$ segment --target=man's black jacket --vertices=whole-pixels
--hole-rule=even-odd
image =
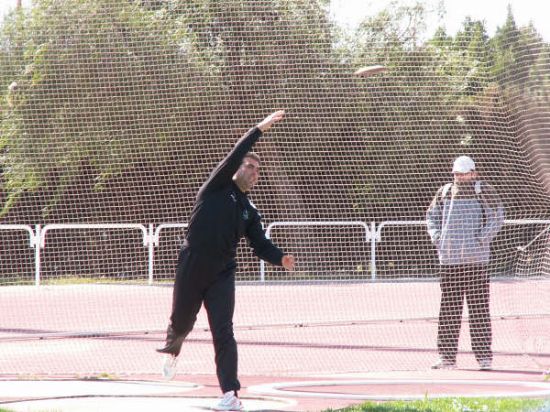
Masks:
[[[246,236],[256,255],[262,259],[276,265],[281,265],[283,252],[278,248],[266,237],[261,224],[261,216],[258,211],[248,198],[231,179],[239,168],[245,156],[262,135],[261,130],[254,126],[236,144],[232,151],[220,162],[200,189],[190,218],[184,245],[194,251],[205,255],[221,264],[226,268],[235,265],[236,250],[241,237]]]

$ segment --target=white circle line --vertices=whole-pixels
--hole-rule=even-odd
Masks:
[[[106,396],[135,396],[168,394],[176,392],[188,392],[200,389],[201,385],[186,382],[126,381],[102,380],[54,380],[0,380],[0,393],[7,394],[11,397],[16,398],[61,397]]]
[[[451,380],[412,379],[408,380],[348,380],[287,382],[257,385],[247,388],[248,392],[262,395],[303,397],[312,398],[328,398],[362,400],[421,400],[427,398],[472,397],[484,397],[488,398],[503,397],[507,398],[524,397],[537,397],[550,396],[550,383],[522,381],[507,381],[489,380],[485,381],[473,380]],[[434,384],[484,386],[521,386],[540,390],[517,392],[501,391],[503,392],[469,393],[440,393],[428,394],[424,393],[417,395],[406,394],[384,395],[349,394],[326,392],[308,392],[285,390],[285,388],[295,388],[317,386],[392,385],[402,385],[404,384]]]
[[[164,396],[160,397],[149,396],[145,397],[136,396],[128,397],[121,397],[111,396],[109,397],[73,397],[54,399],[41,399],[3,403],[2,406],[16,411],[73,410],[90,412],[95,411],[117,412],[123,410],[147,411],[152,410],[182,410],[198,412],[206,410],[212,410],[214,405],[219,402],[219,398],[213,397]],[[296,405],[296,401],[286,398],[282,399],[269,397],[242,398],[242,402],[246,410],[253,411],[279,410],[290,408]]]

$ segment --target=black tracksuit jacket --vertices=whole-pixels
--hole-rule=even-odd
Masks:
[[[195,253],[204,254],[218,263],[223,270],[236,267],[235,259],[237,246],[242,237],[246,236],[255,253],[258,257],[275,265],[282,265],[283,252],[272,243],[265,235],[261,222],[261,215],[248,198],[233,181],[232,177],[240,167],[245,156],[262,135],[261,130],[254,126],[236,144],[232,151],[220,162],[200,189],[190,218],[184,245],[189,248]]]

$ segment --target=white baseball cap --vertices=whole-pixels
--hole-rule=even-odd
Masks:
[[[456,158],[453,165],[452,172],[455,173],[468,173],[475,170],[475,164],[473,160],[469,157],[467,156],[461,156],[457,158]]]

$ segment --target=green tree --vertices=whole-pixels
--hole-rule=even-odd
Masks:
[[[12,81],[14,86],[8,90],[2,125],[2,148],[6,154],[3,161],[4,175],[9,193],[8,208],[24,191],[47,190],[51,193],[44,210],[45,215],[69,188],[83,166],[90,164],[96,176],[96,189],[101,189],[106,179],[121,173],[127,165],[156,159],[143,160],[144,152],[150,157],[169,149],[179,130],[186,126],[192,129],[192,107],[207,104],[209,87],[215,87],[215,80],[204,81],[204,88],[182,90],[182,86],[198,79],[208,79],[201,74],[205,70],[192,54],[183,52],[187,40],[174,30],[170,14],[147,11],[134,4],[124,2],[72,0],[67,1],[43,0],[37,1],[30,13],[17,15],[6,21],[3,28],[4,58],[14,61],[2,81]]]
[[[514,72],[519,68],[516,66],[518,62],[518,54],[521,49],[519,45],[520,33],[515,22],[512,11],[511,6],[508,4],[508,13],[504,25],[498,28],[495,35],[492,40],[495,58],[494,73],[496,77],[501,83],[506,81],[511,76],[515,76]]]

